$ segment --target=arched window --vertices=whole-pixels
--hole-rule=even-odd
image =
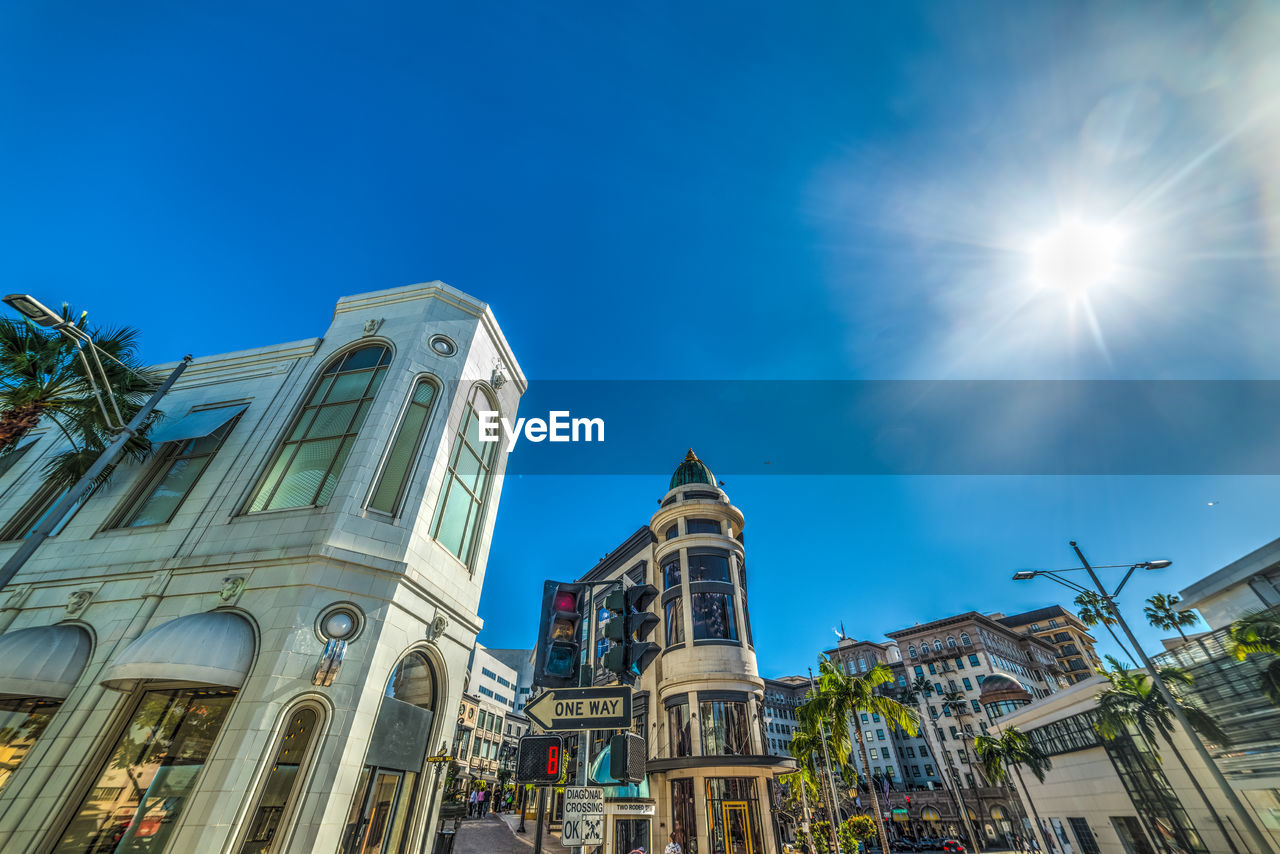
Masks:
[[[360,428],[367,416],[372,400],[385,376],[391,353],[385,345],[373,345],[349,351],[330,362],[274,457],[248,505],[246,512],[326,505],[329,501]]]
[[[482,441],[478,411],[493,412],[498,409],[478,385],[465,408],[462,421],[450,458],[449,468],[442,487],[433,528],[433,536],[440,544],[466,564],[470,564],[481,519],[490,474],[498,445],[497,441]]]
[[[948,636],[946,640],[946,644],[949,649],[955,649],[957,646],[955,638],[952,636]]]
[[[966,647],[971,646],[971,640],[969,634],[966,632],[962,632],[961,637],[961,645]]]
[[[376,483],[368,508],[394,516],[398,510],[423,438],[426,432],[436,394],[436,386],[424,377],[415,384],[409,404],[390,446],[386,461]]]
[[[909,656],[914,659],[918,657],[916,646],[914,644],[910,644],[908,650]]]
[[[434,710],[436,699],[436,681],[434,669],[425,655],[417,650],[406,655],[396,667],[388,681],[385,696],[425,709]]]
[[[943,648],[942,643],[940,640],[935,639],[934,643],[933,641],[934,651],[941,652]]]
[[[317,708],[309,704],[297,708],[287,716],[283,733],[274,748],[270,769],[261,789],[240,854],[265,854],[271,850],[285,823],[282,819],[299,789],[299,782],[304,761],[311,755],[310,749],[321,718]]]

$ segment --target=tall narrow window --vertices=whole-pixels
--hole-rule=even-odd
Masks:
[[[435,385],[423,378],[415,385],[409,405],[390,447],[386,462],[376,484],[369,505],[370,509],[395,516],[413,467],[422,438],[425,434],[436,393]]]
[[[247,512],[326,505],[330,499],[346,460],[384,376],[392,354],[386,346],[376,345],[355,350],[337,358],[327,367],[279,449],[249,504]]]
[[[667,706],[670,757],[683,757],[692,755],[690,710],[687,701]]]
[[[478,408],[490,412],[498,409],[478,386],[466,406],[459,432],[456,437],[433,525],[433,538],[468,566],[473,553],[489,479],[498,443],[494,441],[481,442]]]
[[[665,631],[666,645],[670,646],[683,643],[685,639],[683,617],[683,599],[678,596],[666,602],[665,607]]]
[[[271,851],[275,840],[280,834],[282,817],[296,788],[300,770],[318,722],[318,714],[314,708],[302,707],[289,716],[288,726],[278,746],[251,822],[246,840],[240,854],[266,854]]]
[[[46,481],[36,491],[19,509],[0,531],[0,541],[11,541],[25,539],[39,526],[62,498],[66,491],[64,487],[51,481]],[[66,526],[98,487],[94,487],[87,495],[74,504],[64,517],[51,531],[51,535],[56,535]]]
[[[161,453],[159,464],[155,466],[150,477],[141,489],[137,490],[112,527],[137,527],[168,523],[174,517],[240,417],[236,415],[206,436],[168,443]]]

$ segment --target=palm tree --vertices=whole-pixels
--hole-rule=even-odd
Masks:
[[[47,330],[25,319],[0,318],[0,454],[14,452],[27,434],[47,418],[62,435],[70,448],[51,459],[45,473],[55,485],[70,487],[87,470],[114,436],[75,343],[59,332]],[[63,320],[90,335],[99,351],[106,356],[101,361],[108,388],[98,390],[112,398],[125,422],[132,417],[157,385],[155,379],[147,375],[136,355],[138,332],[131,328],[89,329],[83,312],[73,322],[73,311],[66,305],[62,307]],[[151,444],[139,434],[125,446],[125,455],[138,460],[146,456]]]
[[[1173,741],[1174,713],[1154,687],[1149,676],[1143,671],[1127,671],[1113,656],[1106,656],[1112,669],[1100,672],[1109,680],[1110,686],[1097,695],[1099,716],[1095,729],[1104,739],[1111,740],[1136,729],[1158,760],[1157,736],[1169,746],[1233,852],[1238,851],[1221,819]],[[1176,692],[1176,686],[1190,685],[1193,677],[1178,667],[1164,667],[1157,672],[1191,726],[1209,741],[1221,746],[1228,746],[1229,739],[1212,716],[1199,707],[1183,702]]]
[[[925,700],[935,692],[931,682],[919,676],[907,689],[905,698],[914,704],[922,722],[921,729],[927,747],[936,760],[940,756],[945,758],[949,769],[953,772],[950,755],[945,749],[940,751],[932,742],[930,738],[932,721],[925,711]],[[977,836],[970,822],[967,808],[957,779],[949,773],[943,773],[939,762],[939,775],[943,780],[944,787],[950,794],[954,805],[973,846],[977,848]]]
[[[810,701],[820,716],[834,724],[833,729],[844,730],[846,740],[851,725],[860,751],[863,767],[871,769],[861,727],[856,718],[861,713],[878,714],[891,729],[902,730],[913,736],[917,734],[919,722],[916,713],[907,706],[876,691],[879,687],[893,683],[894,678],[890,669],[883,664],[878,664],[862,675],[846,674],[839,665],[825,656],[820,656],[818,692]],[[889,852],[888,838],[882,822],[879,801],[874,784],[868,786],[883,852]]]
[[[1010,783],[1008,771],[1012,769],[1031,809],[1037,835],[1044,837],[1044,829],[1021,774],[1021,767],[1025,765],[1041,783],[1051,766],[1049,758],[1031,742],[1029,738],[1015,727],[1010,726],[1003,729],[998,736],[982,735],[975,736],[974,745],[986,777],[995,783]],[[1046,839],[1044,850],[1048,850]]]
[[[1249,613],[1232,623],[1229,630],[1228,650],[1240,661],[1253,654],[1271,655],[1275,658],[1261,674],[1261,691],[1274,705],[1280,705],[1280,611],[1274,610]]]
[[[1090,628],[1101,625],[1106,629],[1122,652],[1133,662],[1134,656],[1120,640],[1111,627],[1118,623],[1112,611],[1112,605],[1107,599],[1095,592],[1089,591],[1075,597],[1074,602],[1078,609],[1078,615],[1081,621]]]
[[[1151,626],[1164,630],[1176,630],[1185,644],[1188,639],[1182,628],[1196,625],[1199,621],[1198,616],[1191,609],[1178,609],[1177,605],[1182,601],[1180,596],[1173,593],[1165,594],[1157,593],[1146,600],[1148,604],[1143,610]]]
[[[791,754],[797,761],[799,768],[797,772],[789,777],[798,778],[798,786],[801,792],[801,798],[806,815],[804,825],[810,851],[816,851],[810,827],[811,823],[808,814],[808,791],[813,791],[816,797],[821,797],[821,787],[816,784],[815,766],[817,755],[821,748],[820,744],[821,734],[817,729],[816,722],[801,719],[799,728],[793,730],[789,748]]]

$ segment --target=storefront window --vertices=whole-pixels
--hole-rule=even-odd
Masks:
[[[693,640],[712,639],[737,640],[737,632],[733,606],[732,595],[712,592],[696,592],[691,594],[691,610],[693,621]]]
[[[694,800],[694,781],[690,779],[676,779],[671,782],[673,831],[675,835],[675,840],[687,854],[697,854],[697,833],[696,810]]]
[[[747,755],[751,753],[748,732],[746,703],[727,701],[700,702],[699,707],[702,729],[702,755]]]
[[[699,553],[692,550],[687,557],[690,581],[695,582],[702,581],[731,582],[730,578],[728,554],[724,552],[717,552]]]
[[[0,699],[0,791],[2,791],[36,742],[63,701],[50,698],[16,698],[12,699]]]
[[[88,792],[55,850],[61,854],[115,854],[119,852],[164,852],[233,701],[235,689],[147,690],[121,735],[97,779]]]
[[[751,778],[707,778],[706,783],[710,833],[711,854],[736,854],[743,851],[762,851],[762,846],[759,807],[756,798],[756,781]]]
[[[277,749],[244,845],[240,854],[267,854],[280,829],[281,820],[295,787],[302,764],[318,722],[318,715],[315,709],[304,707],[291,714],[288,727]]]
[[[682,702],[675,705],[669,706],[667,710],[668,718],[668,728],[670,740],[670,756],[675,757],[683,757],[692,755],[691,740],[691,722],[688,702]]]

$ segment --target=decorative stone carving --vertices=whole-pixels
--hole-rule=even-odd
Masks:
[[[427,639],[432,642],[437,641],[445,632],[449,624],[448,617],[442,614],[437,614],[430,624],[427,634]]]
[[[230,605],[234,604],[239,598],[245,586],[246,580],[244,576],[227,576],[222,579],[222,586],[219,592],[219,597],[223,604]]]
[[[95,591],[90,589],[81,589],[70,593],[65,607],[68,618],[78,618],[86,608],[92,599]]]
[[[384,321],[382,318],[368,319],[363,326],[363,336],[369,336],[375,334],[380,328]]]

